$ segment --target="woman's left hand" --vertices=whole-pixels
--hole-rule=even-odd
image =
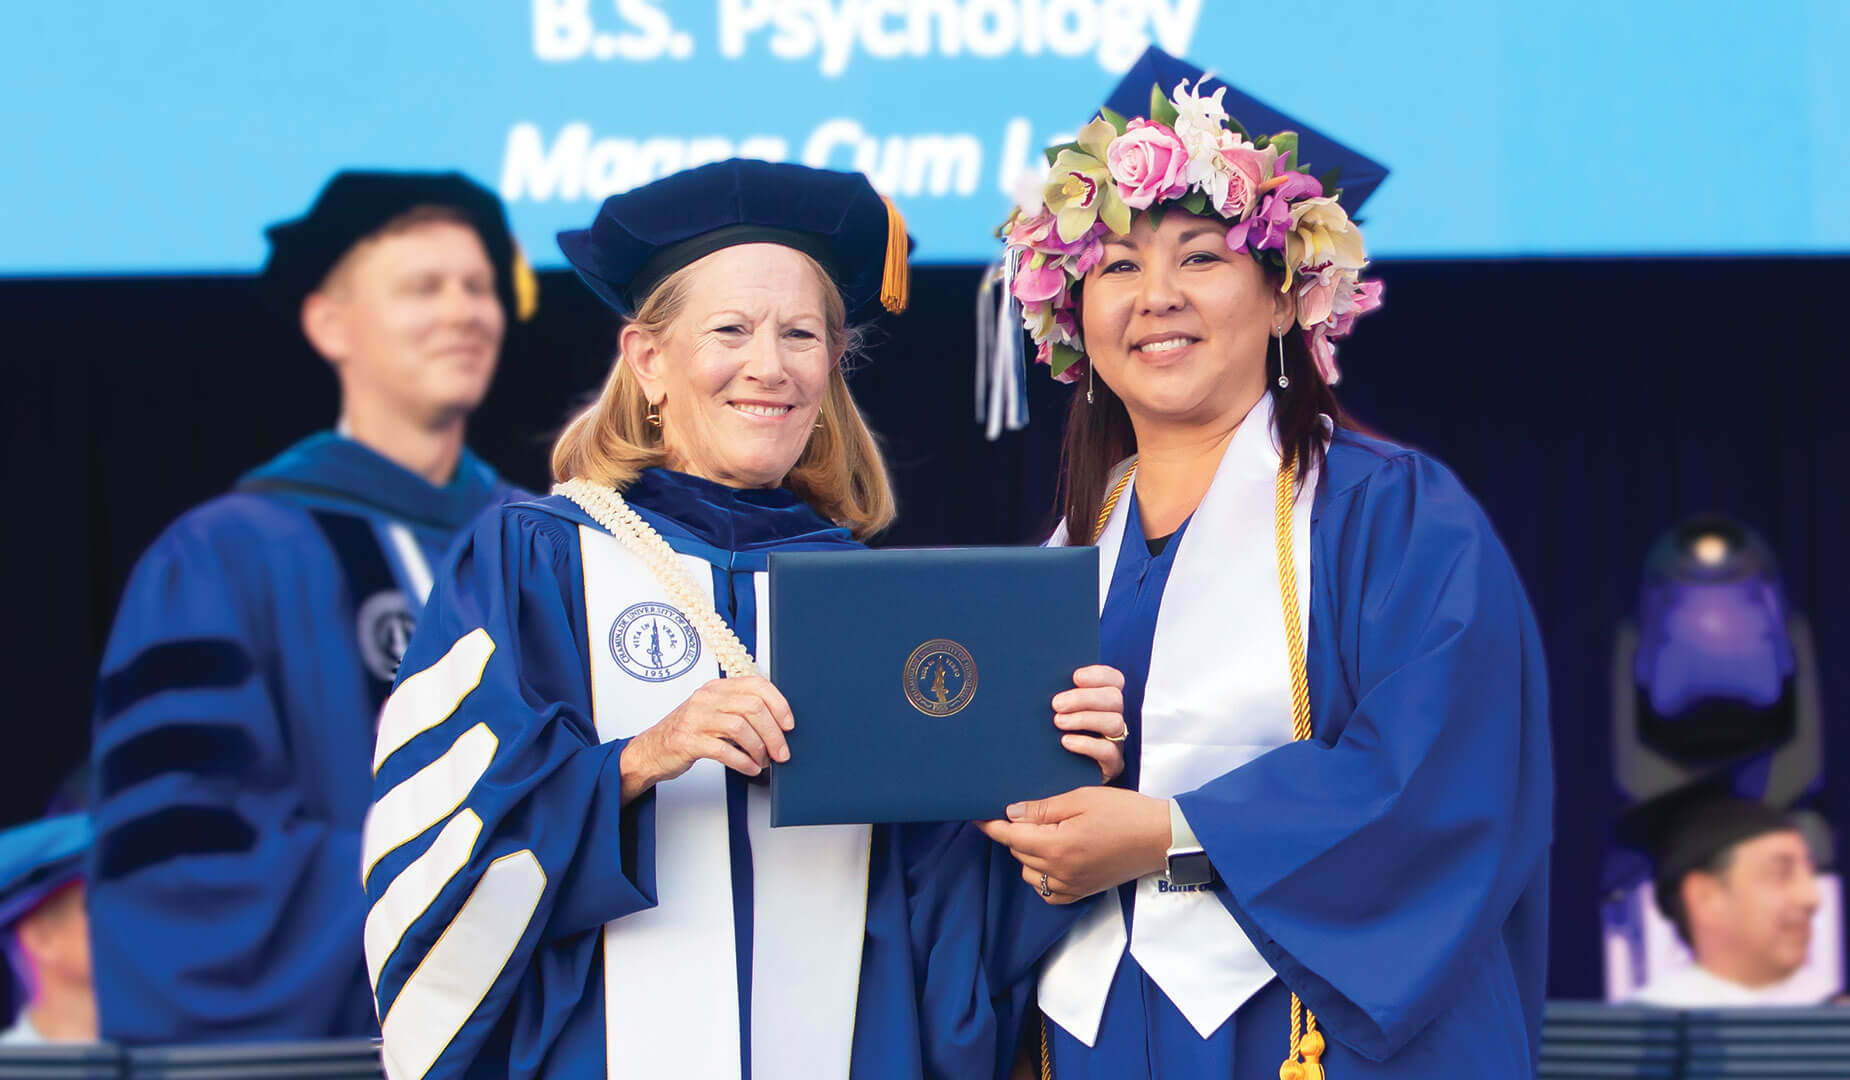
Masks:
[[[1044,799],[1008,806],[1008,820],[976,823],[985,834],[1008,849],[1023,867],[1022,877],[1050,903],[1063,904],[1164,869],[1171,835],[1168,801],[1117,788],[1087,787]]]
[[[1102,781],[1108,783],[1124,770],[1122,741],[1129,731],[1123,715],[1123,675],[1116,669],[1103,664],[1080,668],[1073,674],[1074,687],[1054,696],[1055,724],[1064,733],[1060,741],[1067,750],[1094,759],[1101,769]]]

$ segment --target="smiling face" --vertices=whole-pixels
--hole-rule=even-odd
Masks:
[[[777,487],[800,458],[813,432],[837,358],[830,349],[826,290],[834,288],[805,255],[782,245],[764,243],[732,246],[706,256],[690,266],[682,309],[662,334],[653,335],[633,324],[623,329],[622,355],[660,415],[663,442],[673,468],[733,487]]]
[[[1684,884],[1699,960],[1751,985],[1763,985],[1788,977],[1805,964],[1811,940],[1813,916],[1820,902],[1816,870],[1803,835],[1793,830],[1765,834],[1737,844],[1718,874],[1695,873]]]
[[[337,371],[345,398],[368,413],[396,416],[421,427],[435,427],[461,420],[482,401],[493,377],[506,321],[495,288],[494,268],[476,230],[458,221],[436,218],[388,230],[355,244],[304,303],[301,324],[310,341]]]
[[[1267,349],[1276,328],[1289,324],[1291,299],[1269,284],[1264,270],[1251,256],[1226,250],[1226,224],[1172,210],[1157,227],[1139,214],[1129,235],[1107,239],[1103,259],[1084,280],[1080,311],[1082,333],[1094,371],[1123,401],[1141,437],[1154,426],[1206,427],[1237,423],[1265,391]]]

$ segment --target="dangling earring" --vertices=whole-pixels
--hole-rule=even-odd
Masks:
[[[1280,328],[1275,335],[1278,349],[1279,374],[1277,380],[1277,387],[1282,390],[1289,388],[1289,379],[1285,373],[1285,359],[1283,349],[1283,336],[1284,330]]]
[[[1089,358],[1087,360],[1088,374],[1087,372],[1088,383],[1086,395],[1086,400],[1088,405],[1094,404],[1094,395],[1093,370]]]

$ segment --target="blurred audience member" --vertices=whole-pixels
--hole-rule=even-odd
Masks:
[[[10,1027],[0,1034],[0,1046],[95,1042],[98,1036],[97,1009],[91,978],[89,933],[84,904],[82,861],[92,839],[87,816],[72,814],[32,822],[0,833],[0,928],[18,992],[14,999],[23,1002]]]
[[[1678,1008],[1816,1005],[1816,996],[1793,985],[1793,977],[1807,961],[1813,920],[1820,898],[1815,866],[1805,838],[1791,819],[1761,802],[1741,799],[1716,799],[1688,810],[1667,829],[1654,881],[1656,904],[1693,952],[1694,964],[1659,975],[1632,997],[1636,1003]]]
[[[378,1032],[362,952],[361,830],[370,795],[376,718],[444,550],[482,509],[517,494],[465,446],[465,422],[490,388],[508,319],[530,306],[533,294],[496,195],[458,174],[340,173],[303,218],[273,227],[263,285],[337,375],[342,396],[338,429],[310,436],[239,480],[234,491],[184,514],[153,543],[130,576],[104,658],[96,696],[92,808],[97,838],[87,877],[102,1033],[110,1041],[132,1045],[367,1036]]]

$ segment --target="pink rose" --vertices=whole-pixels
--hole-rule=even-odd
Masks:
[[[1221,216],[1234,221],[1241,221],[1255,208],[1261,187],[1276,155],[1276,151],[1260,151],[1247,146],[1237,146],[1219,151],[1213,167],[1227,177],[1226,192],[1217,209]]]
[[[1155,202],[1179,197],[1188,191],[1184,177],[1187,163],[1187,151],[1175,132],[1166,126],[1143,118],[1131,120],[1126,132],[1113,140],[1107,149],[1106,163],[1124,204],[1133,209],[1146,210]]]

